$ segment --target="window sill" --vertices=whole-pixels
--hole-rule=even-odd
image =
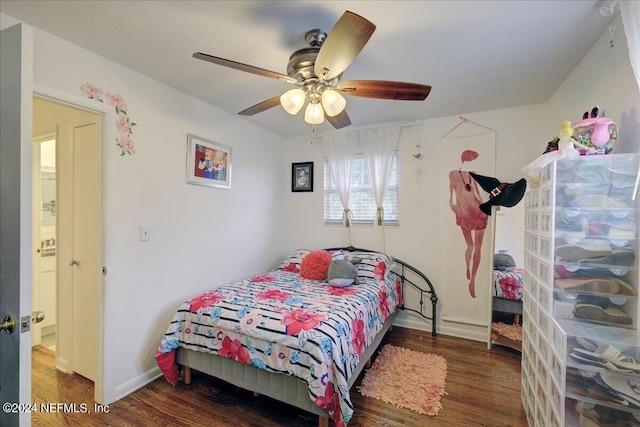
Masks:
[[[351,226],[356,227],[374,227],[374,222],[372,221],[365,222],[359,221],[351,221]],[[384,227],[390,227],[395,228],[399,227],[399,221],[384,221]],[[324,222],[324,226],[337,226],[344,227],[343,222],[336,222],[330,221],[332,222]]]

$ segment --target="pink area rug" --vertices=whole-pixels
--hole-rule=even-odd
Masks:
[[[523,333],[521,325],[508,325],[501,322],[492,322],[492,331],[494,331],[502,336],[514,341],[518,341],[522,342],[523,338]],[[492,337],[492,339],[497,339],[497,337]]]
[[[372,397],[394,405],[408,409],[418,413],[433,416],[437,415],[442,406],[440,400],[445,394],[445,383],[447,372],[447,362],[442,356],[419,352],[387,344],[382,348],[372,366],[366,373],[359,388],[362,395]]]

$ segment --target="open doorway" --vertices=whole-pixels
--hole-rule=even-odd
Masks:
[[[33,154],[33,236],[35,251],[32,264],[33,271],[32,298],[33,313],[42,313],[38,323],[35,319],[32,323],[32,347],[40,345],[55,353],[56,325],[56,246],[56,221],[57,215],[56,202],[56,133],[49,133],[37,137],[34,141]]]
[[[102,279],[102,134],[102,114],[35,96],[33,100],[33,133],[34,137],[33,164],[33,267],[32,278],[33,312],[44,312],[44,322],[33,323],[32,343],[48,349],[55,358],[55,369],[67,373],[77,373],[94,382],[97,392],[100,369],[100,316]]]

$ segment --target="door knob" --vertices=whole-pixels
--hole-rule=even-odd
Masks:
[[[73,265],[79,266],[78,260],[77,262],[75,259],[72,259],[69,264],[69,266],[75,266]]]
[[[14,333],[15,327],[15,319],[10,315],[6,315],[4,319],[0,325],[0,331],[3,330],[7,333],[10,334]]]
[[[38,323],[42,322],[45,318],[46,316],[44,312],[39,310],[38,311],[34,311],[31,316],[31,319],[32,323]]]

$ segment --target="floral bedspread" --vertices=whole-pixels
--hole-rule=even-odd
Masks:
[[[516,301],[523,301],[524,294],[523,290],[524,270],[521,268],[516,268],[510,271],[505,271],[493,270],[493,282],[492,286],[493,296]]]
[[[324,282],[302,279],[295,264],[284,265],[273,271],[208,291],[182,304],[174,316],[157,350],[156,360],[166,378],[174,385],[178,382],[179,368],[175,362],[175,352],[178,347],[214,354],[269,371],[294,375],[306,382],[310,398],[330,416],[338,427],[348,423],[353,413],[347,382],[359,362],[366,346],[370,344],[388,317],[402,301],[400,282],[389,273],[392,261],[383,255],[364,260],[359,266],[358,283],[347,288],[335,288]]]

